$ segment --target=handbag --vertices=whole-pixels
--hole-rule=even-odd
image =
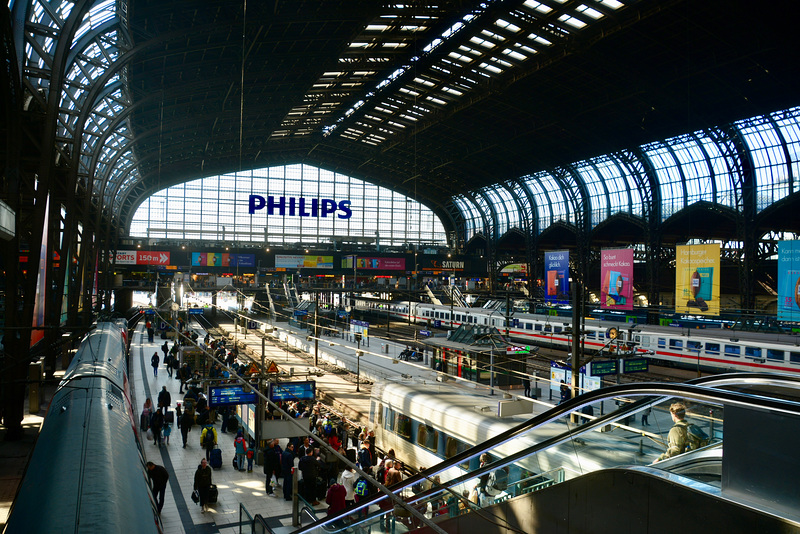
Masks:
[[[192,501],[196,504],[199,504],[199,490],[194,490],[191,495],[191,497]]]
[[[154,435],[152,429],[150,428],[148,428],[146,434],[146,439],[151,441],[154,439]]]

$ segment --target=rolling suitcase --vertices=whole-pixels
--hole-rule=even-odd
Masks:
[[[218,490],[216,485],[212,484],[209,488],[208,497],[208,503],[212,504],[217,502],[218,498]]]
[[[211,451],[210,458],[210,464],[213,469],[220,469],[222,466],[222,458],[221,449],[216,448]]]

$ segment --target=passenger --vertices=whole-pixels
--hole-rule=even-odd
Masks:
[[[283,495],[285,501],[292,501],[293,497],[292,491],[293,489],[294,453],[294,444],[290,441],[281,455],[281,473],[283,477]]]
[[[354,487],[356,479],[354,469],[346,464],[339,478],[339,483],[346,489],[345,502],[346,507],[352,507],[355,503]]]
[[[169,477],[169,473],[163,466],[157,465],[152,462],[147,462],[148,476],[149,479],[152,483],[152,490],[159,514],[161,513],[163,507],[166,487]]]
[[[681,454],[685,451],[688,444],[687,428],[689,424],[685,419],[686,406],[681,403],[673,403],[669,409],[674,425],[670,430],[668,436],[668,449],[658,457],[656,462]]]
[[[194,424],[194,415],[189,410],[185,410],[182,415],[180,421],[180,426],[183,444],[183,448],[186,448],[188,438],[188,434]]]
[[[253,465],[255,453],[255,442],[252,440],[250,440],[248,448],[246,452],[247,464],[247,472],[250,473],[253,471]]]
[[[168,390],[166,385],[164,385],[161,392],[159,392],[158,399],[158,406],[166,416],[168,409],[171,404],[171,396]]]
[[[159,447],[161,446],[161,435],[162,429],[164,422],[164,418],[163,414],[160,410],[156,410],[153,414],[151,418],[151,428],[153,432],[153,440],[155,445]]]
[[[529,376],[527,375],[523,375],[522,379],[523,391],[523,396],[531,398],[531,381]]]
[[[209,491],[212,484],[212,470],[208,464],[207,459],[202,459],[200,464],[195,472],[193,489],[198,491],[199,495],[200,505],[204,514],[208,510],[208,501]]]
[[[169,445],[170,437],[172,429],[172,425],[169,423],[165,423],[165,424],[163,428],[163,432],[164,440],[167,445]]]
[[[160,359],[157,352],[155,352],[151,358],[151,365],[153,368],[154,372],[154,376],[157,377],[158,370],[158,366],[160,361]]]
[[[329,506],[326,514],[328,517],[336,515],[346,508],[346,489],[343,485],[338,483],[334,480],[331,480],[331,484],[327,491],[325,501]],[[336,528],[340,528],[344,527],[344,522],[340,519],[332,523]]]
[[[201,433],[200,440],[201,447],[203,447],[206,451],[206,459],[210,462],[211,452],[217,444],[217,436],[216,431],[212,424],[209,421],[203,429]]]
[[[560,397],[561,399],[559,405],[571,399],[571,393],[570,389],[568,385],[562,379],[560,389]]]
[[[243,431],[239,430],[234,441],[236,460],[237,469],[240,471],[244,470],[244,464],[246,456],[247,448],[247,443],[243,435]]]
[[[649,407],[643,411],[642,412],[641,418],[641,422],[643,426],[650,426],[649,423],[649,415],[650,415],[652,411],[652,407]]]
[[[152,400],[148,397],[145,402],[143,408],[140,418],[140,431],[145,432],[150,426],[150,420],[154,408],[153,407]]]
[[[313,506],[320,504],[316,499],[317,489],[317,478],[319,475],[319,465],[315,457],[313,448],[308,448],[305,456],[300,459],[298,467],[303,476],[301,494],[305,500]]]
[[[272,482],[273,478],[275,486],[277,486],[277,480],[281,473],[281,456],[283,452],[280,446],[278,439],[272,439],[268,444],[264,451],[264,456],[263,460],[264,464],[263,470],[266,477],[266,493],[271,496],[275,496]]]
[[[372,474],[373,457],[370,451],[368,442],[362,441],[361,448],[358,453],[358,462],[361,469],[368,473]]]

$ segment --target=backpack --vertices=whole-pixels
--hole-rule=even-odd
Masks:
[[[492,473],[492,476],[490,477],[492,484],[491,484],[494,489],[500,492],[505,491],[508,487],[508,475],[504,469],[498,469]]]
[[[323,432],[326,437],[330,437],[333,433],[333,427],[329,420],[325,419],[323,426]]]
[[[686,451],[695,450],[706,446],[710,443],[710,439],[703,429],[696,425],[691,423],[686,426]]]
[[[214,438],[213,429],[208,428],[204,431],[205,433],[203,440],[203,444],[204,448],[209,449],[214,446]]]
[[[354,489],[354,494],[361,497],[367,496],[369,493],[369,487],[368,483],[366,479],[361,476],[356,482]]]

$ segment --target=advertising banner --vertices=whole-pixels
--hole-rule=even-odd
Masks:
[[[365,270],[405,270],[406,267],[405,258],[385,258],[363,257],[356,257],[356,269]],[[342,257],[342,269],[353,269],[353,256]]]
[[[778,248],[778,320],[795,322],[800,321],[800,241],[779,241]]]
[[[238,254],[211,252],[193,252],[191,261],[192,266],[209,266],[232,267],[255,267],[255,254]]]
[[[168,265],[170,262],[170,252],[166,251],[136,251],[136,265]]]
[[[706,244],[704,245],[684,245],[676,247],[676,288],[675,309],[676,313],[700,314],[705,315],[719,315],[720,305],[720,244]]]
[[[633,249],[606,249],[601,251],[601,308],[620,310],[633,310]]]
[[[545,302],[561,304],[569,304],[569,251],[555,251],[553,252],[545,252]]]
[[[333,256],[291,255],[275,255],[275,268],[294,269],[304,268],[319,269],[333,269]]]

